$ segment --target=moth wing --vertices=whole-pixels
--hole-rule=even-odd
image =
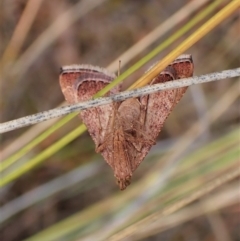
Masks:
[[[142,104],[144,109],[142,118],[144,122],[144,138],[151,140],[156,140],[162,128],[164,123],[171,112],[176,105],[180,100],[186,91],[187,87],[180,88],[171,90],[161,91],[150,95],[144,96],[140,99],[141,104]],[[176,79],[191,77],[193,74],[193,63],[191,55],[182,55],[175,60],[150,83],[150,85],[167,82]],[[136,168],[140,164],[149,151],[151,147],[151,145],[143,143],[142,151],[138,153],[138,154],[135,160],[136,164]]]
[[[110,73],[106,70],[101,68],[87,65],[83,65],[77,66],[69,66],[63,67],[59,79],[61,88],[67,102],[72,104],[89,100],[93,97],[92,96],[102,89],[112,81],[116,76]],[[112,104],[108,104],[103,106],[92,108],[82,111],[79,115],[83,122],[86,126],[89,133],[97,146],[102,142],[105,135],[110,116],[112,112],[113,106]],[[106,96],[120,92],[120,86],[119,86],[112,89]]]

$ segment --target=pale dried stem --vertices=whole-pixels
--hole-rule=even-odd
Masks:
[[[195,84],[200,84],[215,81],[221,80],[226,78],[230,78],[240,76],[240,67],[235,69],[222,71],[200,76],[196,76],[191,78],[176,80],[150,86],[151,85],[129,91],[125,91],[115,95],[108,97],[104,97],[72,105],[62,107],[39,113],[21,118],[0,124],[0,133],[6,132],[26,126],[34,124],[54,118],[68,114],[75,111],[79,111],[98,106],[109,104],[116,101],[121,101],[125,100],[129,98],[137,97],[145,95],[154,93],[158,91],[180,88],[188,86]]]

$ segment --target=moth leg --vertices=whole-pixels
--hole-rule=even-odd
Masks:
[[[95,150],[97,153],[101,153],[108,145],[108,141],[104,140],[103,143],[100,144],[100,143],[96,146]]]
[[[137,129],[140,130],[137,135],[136,139],[137,143],[140,143],[140,145],[137,145],[136,148],[139,147],[139,150],[140,152],[144,145],[151,145],[151,146],[156,144],[156,143],[155,139],[148,135],[145,130],[146,130],[146,124],[145,126],[146,120],[148,104],[150,99],[150,97],[148,94],[147,96],[143,96],[143,98],[141,101],[140,106],[141,110],[139,123],[137,124],[141,127]]]
[[[147,95],[140,98],[140,122],[145,128],[145,124],[147,112],[147,108],[149,99],[149,95]]]
[[[138,152],[141,152],[142,147],[145,145],[151,145],[151,146],[156,144],[156,142],[155,140],[144,133],[143,129],[137,129],[137,134],[138,135],[134,136],[130,134],[126,135],[126,139],[131,143]],[[144,128],[143,125],[142,128]]]
[[[114,147],[114,135],[111,133],[109,133],[109,134],[105,136],[105,138],[103,142],[97,146],[96,147],[96,151],[97,153],[101,153],[105,160],[112,169],[113,169],[114,173],[115,173],[114,153],[113,149]]]

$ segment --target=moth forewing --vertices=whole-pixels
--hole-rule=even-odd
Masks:
[[[187,87],[183,87],[185,88],[180,88],[171,90],[163,91],[149,95],[141,97],[140,101],[146,111],[141,115],[145,116],[144,123],[145,132],[145,136],[155,141],[157,137],[162,128],[164,123],[176,105],[180,100],[187,89]],[[192,55],[185,54],[180,56],[175,60],[164,70],[156,77],[152,80],[151,85],[159,83],[162,83],[176,79],[191,77],[193,74],[193,66]],[[136,158],[136,161],[139,165],[149,151],[152,145],[144,144],[141,151]]]
[[[105,69],[96,66],[86,65],[71,65],[62,67],[59,79],[61,88],[67,102],[72,104],[88,100],[90,100],[93,96],[95,94],[102,89],[112,81],[116,76]],[[79,115],[83,122],[87,127],[90,134],[95,143],[96,147],[104,139],[105,133],[113,107],[113,104],[109,104],[107,105],[101,106],[82,111]],[[105,95],[109,95],[117,93],[120,91],[120,86],[117,86]]]

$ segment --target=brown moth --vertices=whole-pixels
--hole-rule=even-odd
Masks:
[[[134,98],[128,99],[120,103],[115,103],[85,110],[80,113],[80,117],[87,127],[89,132],[95,143],[96,147],[96,151],[101,153],[104,158],[114,171],[114,175],[121,190],[123,190],[130,184],[132,175],[147,154],[154,143],[162,127],[164,122],[174,107],[179,101],[187,88],[181,88],[172,90],[164,91],[138,98]],[[60,84],[66,100],[70,103],[75,103],[89,99],[97,92],[113,80],[115,76],[104,69],[87,65],[63,66],[60,76]],[[168,67],[152,80],[151,84],[161,83],[180,78],[190,77],[193,73],[193,64],[191,55],[182,55],[174,61]],[[120,90],[119,86],[113,89],[108,95],[116,93]]]

